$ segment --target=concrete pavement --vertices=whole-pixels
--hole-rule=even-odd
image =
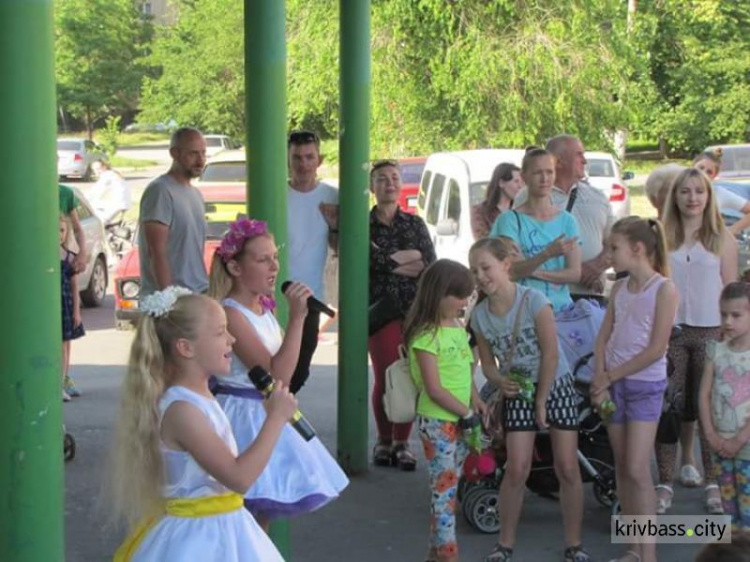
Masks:
[[[68,429],[75,437],[78,445],[76,458],[65,465],[66,487],[65,521],[66,529],[66,559],[70,562],[108,561],[124,535],[122,531],[105,525],[107,509],[102,490],[106,456],[111,443],[119,389],[124,372],[132,333],[113,330],[112,301],[109,296],[103,308],[83,311],[88,336],[73,343],[72,373],[84,395],[65,405],[64,413]],[[415,473],[402,473],[395,469],[373,468],[364,475],[354,478],[339,500],[315,513],[293,520],[291,524],[292,558],[295,562],[357,561],[362,562],[410,562],[423,560],[426,548],[429,502],[427,475],[419,441],[414,432],[411,445],[421,461]],[[310,382],[300,393],[301,406],[330,450],[335,451],[337,334],[327,333],[316,354]],[[556,502],[527,493],[514,561],[562,561],[563,534],[559,506]],[[609,512],[594,501],[591,486],[587,484],[584,525],[585,543],[597,560],[608,560],[622,549],[609,541]],[[458,520],[459,543],[464,561],[479,561],[490,549],[496,538],[474,532],[459,513]],[[673,514],[701,514],[701,490],[677,490]],[[698,548],[687,545],[660,546],[660,562],[692,561]],[[374,430],[371,422],[370,447],[374,441]]]

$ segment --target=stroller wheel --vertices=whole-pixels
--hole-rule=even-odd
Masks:
[[[486,534],[490,534],[497,533],[500,529],[500,523],[498,507],[498,494],[496,490],[486,489],[480,489],[471,503],[469,517],[469,522],[479,531]]]
[[[593,490],[595,498],[602,506],[611,508],[617,501],[618,503],[616,489],[613,481],[606,477],[601,485],[598,481],[593,481]]]
[[[75,440],[71,434],[65,432],[64,437],[64,460],[69,461],[73,459],[75,455],[76,451],[76,444]]]
[[[474,503],[484,489],[481,485],[473,484],[469,484],[465,487],[461,503],[462,511],[466,520],[474,526],[471,515]]]

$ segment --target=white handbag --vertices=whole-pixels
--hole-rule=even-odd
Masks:
[[[394,362],[386,369],[385,380],[384,409],[389,420],[393,423],[410,423],[416,418],[416,407],[419,392],[411,376],[408,357],[404,345],[399,345],[399,359]]]

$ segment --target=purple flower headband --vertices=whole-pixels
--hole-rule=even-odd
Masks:
[[[245,218],[241,218],[229,224],[229,230],[223,237],[219,247],[216,251],[225,263],[234,258],[242,249],[246,241],[257,236],[268,234],[267,222],[263,221]]]
[[[236,256],[242,249],[247,240],[262,235],[268,235],[267,222],[258,220],[245,218],[242,218],[230,223],[228,232],[224,235],[216,252],[225,264]],[[260,303],[264,310],[272,310],[276,308],[276,303],[274,299],[267,295],[260,296]]]

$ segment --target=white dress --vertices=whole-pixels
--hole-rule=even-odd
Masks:
[[[308,442],[303,439],[289,423],[283,430],[266,467],[258,479],[245,495],[245,504],[252,513],[267,520],[297,515],[315,510],[335,499],[348,484],[349,480],[317,436]],[[229,420],[240,450],[251,446],[266,418],[261,396],[247,377],[248,369],[233,352],[230,376],[218,378],[217,398]],[[281,346],[283,338],[281,329],[273,313],[269,311],[259,316],[236,301],[228,298],[222,301],[223,305],[240,311],[254,329],[269,353],[276,354]]]
[[[199,560],[203,562],[283,562],[283,559],[266,534],[247,511],[241,508],[229,513],[200,517],[181,517],[166,515],[148,532],[130,559],[133,562],[183,562],[187,560]],[[165,494],[166,499],[193,498],[222,495],[232,492],[205,471],[187,452],[169,449],[162,445],[166,479]],[[236,455],[237,446],[226,416],[216,401],[202,396],[184,387],[175,386],[167,389],[159,404],[161,415],[175,402],[184,401],[193,405],[206,415],[216,432]]]

